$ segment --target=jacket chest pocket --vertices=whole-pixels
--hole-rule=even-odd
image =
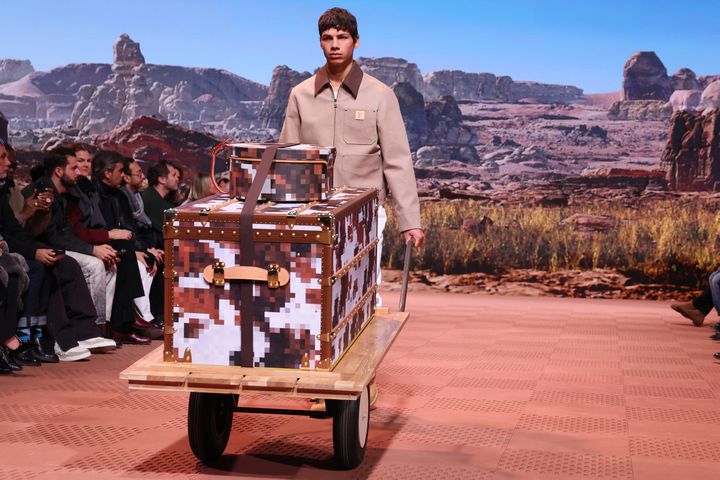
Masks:
[[[378,140],[377,131],[377,124],[376,120],[377,114],[377,109],[347,108],[343,108],[343,138],[346,144],[369,145],[376,144]]]

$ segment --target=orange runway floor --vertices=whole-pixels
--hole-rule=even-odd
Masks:
[[[364,463],[352,472],[336,471],[332,458],[332,421],[287,416],[235,414],[233,431],[225,456],[213,468],[197,463],[186,440],[186,393],[130,392],[117,373],[149,351],[150,347],[126,346],[115,353],[93,356],[90,361],[28,368],[12,376],[0,376],[0,479],[201,478],[228,476],[239,478],[292,478],[507,479],[511,478],[720,479],[720,364],[711,357],[720,344],[709,339],[712,327],[695,328],[662,302],[618,301],[412,293],[408,301],[411,318],[379,370],[380,400],[372,414],[368,450]],[[398,294],[385,293],[385,302],[394,305]]]

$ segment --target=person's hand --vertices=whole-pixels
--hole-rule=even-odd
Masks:
[[[117,254],[116,250],[109,245],[105,244],[93,246],[92,255],[98,258],[107,264],[113,264],[117,263]]]
[[[113,229],[108,232],[110,240],[130,240],[132,237],[132,232],[128,230],[122,229]]]
[[[406,244],[412,237],[415,241],[415,248],[421,247],[424,243],[425,236],[421,229],[411,229],[403,232],[404,240]]]
[[[35,259],[41,263],[47,266],[51,266],[59,259],[61,255],[56,255],[52,249],[37,249],[35,253]]]
[[[150,248],[146,250],[148,251],[147,252],[153,255],[159,263],[164,263],[164,251],[159,249],[154,248]]]
[[[144,266],[146,270],[150,276],[154,276],[157,271],[157,262],[153,263],[152,267],[148,266],[147,259],[147,254],[144,253],[139,251],[136,251],[136,257]]]
[[[37,193],[38,207],[45,211],[49,211],[55,199],[53,192],[49,188],[44,191],[38,194]]]

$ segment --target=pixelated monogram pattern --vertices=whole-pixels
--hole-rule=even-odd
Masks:
[[[258,367],[299,368],[304,353],[308,354],[311,369],[320,361],[320,342],[316,335],[321,333],[322,301],[329,302],[333,328],[347,316],[376,282],[376,249],[371,249],[332,286],[330,298],[322,299],[320,279],[331,275],[350,263],[377,235],[377,197],[372,197],[356,208],[350,205],[368,189],[346,189],[300,212],[298,218],[326,213],[336,214],[340,207],[349,206],[350,212],[336,217],[334,253],[331,260],[332,272],[322,272],[323,245],[264,242],[254,243],[255,266],[264,267],[274,262],[290,271],[290,281],[287,286],[272,290],[262,283],[254,284],[253,333],[254,365]],[[240,241],[173,239],[174,269],[178,276],[173,280],[173,318],[175,330],[172,341],[175,358],[183,358],[186,348],[190,348],[193,363],[234,366],[240,364],[241,333],[240,282],[229,281],[222,287],[209,286],[202,277],[204,268],[219,259],[228,267],[240,264]],[[180,212],[198,213],[197,220],[172,220],[179,236],[191,233],[193,227],[211,227],[207,231],[239,227],[238,221],[211,221],[199,214],[202,209],[220,207],[213,211],[238,217],[244,202],[225,203],[232,198],[227,195],[219,195],[180,207]],[[336,362],[371,317],[375,304],[375,295],[369,295],[363,305],[338,331],[331,345],[331,361]],[[277,224],[254,224],[253,229],[290,229],[284,222],[288,212],[303,207],[304,203],[259,205],[264,215],[278,215]],[[294,230],[321,230],[321,226],[295,225]]]
[[[373,313],[375,306],[375,295],[371,295],[366,301],[361,308],[345,326],[339,330],[331,345],[331,357],[333,366],[337,362],[345,351],[370,319]]]
[[[305,202],[327,200],[333,181],[333,167],[335,155],[335,148],[311,145],[298,145],[278,149],[274,159],[282,161],[273,163],[260,195],[261,200],[288,202]],[[244,198],[249,190],[256,173],[256,168],[267,146],[262,144],[242,143],[238,144],[229,144],[231,172],[231,194]]]
[[[275,158],[281,160],[325,160],[329,163],[333,162],[335,155],[335,149],[331,147],[303,144],[288,147],[280,148],[276,151]],[[236,143],[227,145],[231,158],[261,159],[267,145],[256,143]]]
[[[260,200],[288,202],[304,202],[326,200],[332,184],[332,171],[323,163],[301,163],[273,162],[260,194]],[[231,194],[244,198],[248,192],[255,177],[257,164],[249,161],[233,160],[231,172]]]
[[[357,209],[349,215],[337,220],[337,235],[335,247],[334,269],[337,271],[347,264],[368,244],[377,238],[377,212],[378,202],[376,198]],[[344,191],[337,194],[338,200],[351,196],[353,197],[357,195],[357,190]]]
[[[308,354],[311,367],[319,360],[320,346],[317,337],[320,332],[321,293],[319,280],[321,273],[321,246],[313,244],[255,243],[255,266],[265,267],[270,263],[276,263],[290,271],[290,282],[284,287],[272,289],[261,283],[254,284],[254,312],[253,333],[254,367],[299,368],[303,355]],[[173,338],[173,348],[176,358],[182,358],[186,348],[190,347],[193,363],[220,365],[240,365],[241,326],[240,311],[240,282],[228,281],[222,288],[207,284],[202,276],[203,269],[217,260],[223,261],[227,267],[241,264],[238,242],[218,242],[210,240],[174,240],[174,266],[177,276],[173,283],[173,316],[175,331]]]

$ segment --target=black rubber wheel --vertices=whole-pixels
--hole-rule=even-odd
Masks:
[[[369,417],[370,413],[369,404],[369,387],[365,387],[358,399],[346,401],[331,401],[333,416],[333,443],[335,455],[341,466],[346,469],[352,469],[361,464],[365,454],[369,429]]]
[[[234,410],[236,405],[236,400],[234,396],[229,394],[217,394],[192,392],[189,399],[188,412],[188,437],[191,448],[196,457],[205,464],[211,463],[220,457],[227,445],[231,430]]]

